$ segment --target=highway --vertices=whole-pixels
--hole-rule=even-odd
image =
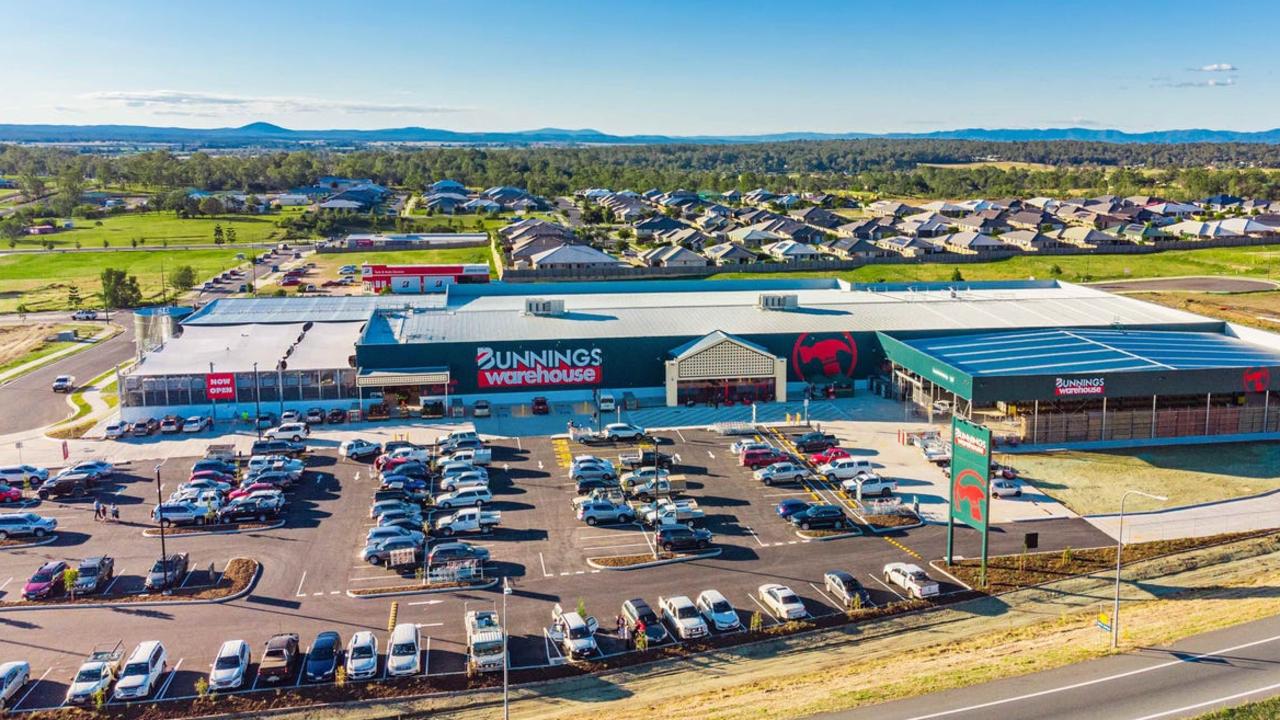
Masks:
[[[62,395],[56,395],[50,389],[53,379],[59,374],[69,374],[84,382],[133,357],[135,352],[133,318],[129,312],[122,312],[112,319],[121,322],[124,331],[112,338],[86,350],[72,354],[0,386],[0,395],[8,411],[0,413],[0,436],[43,427],[68,416],[71,412]],[[31,320],[43,319],[38,313],[26,316]],[[62,321],[68,315],[60,312],[57,317]]]
[[[813,720],[972,720],[997,717],[1003,720],[1151,720],[1167,718],[1192,718],[1216,709],[1262,699],[1280,693],[1280,616],[1273,617],[1189,638],[1166,648],[1143,648],[1129,653],[1015,678],[848,711],[813,716]]]

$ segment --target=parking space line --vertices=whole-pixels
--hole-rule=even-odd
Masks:
[[[678,437],[680,438],[681,442],[686,442],[686,440],[678,427],[675,431]]]
[[[811,588],[825,599],[834,607],[838,610],[843,610],[841,604],[837,602],[829,596],[814,583],[810,582],[808,584]]]
[[[584,547],[578,549],[587,551],[600,550],[621,549],[625,548],[646,546],[647,548],[652,546],[648,543],[640,543],[629,543],[613,545]]]
[[[708,450],[707,449],[707,453],[710,459],[715,459],[715,455],[712,451]]]
[[[298,675],[295,681],[295,687],[299,687],[305,674],[305,670],[307,659],[309,655],[309,645],[304,652],[298,667]]]
[[[183,581],[179,586],[180,589],[186,586],[187,583],[193,575],[195,573],[188,571],[184,577]]]
[[[156,695],[157,700],[163,699],[173,680],[181,666],[185,658],[180,658],[169,673],[167,678]]]
[[[102,594],[105,595],[109,595],[111,589],[114,585],[119,579],[119,576],[115,576],[107,586],[103,589]],[[0,589],[3,589],[4,585],[0,585]],[[6,581],[6,586],[8,582]],[[12,580],[12,578],[9,579]]]
[[[872,572],[867,574],[880,585],[891,592],[900,599],[907,600],[907,598],[902,595],[892,587],[884,582]]]
[[[53,668],[51,667],[46,669],[44,673],[33,683],[31,685],[18,701],[12,706],[15,708],[20,707],[27,698],[34,690],[47,676],[51,672]]]
[[[296,593],[296,597],[303,597],[304,595],[302,589],[308,572],[304,571],[300,579],[298,589]]]
[[[544,577],[552,577],[552,574],[547,571],[544,558],[542,552],[539,552],[539,558],[542,570]]]
[[[740,527],[744,528],[753,539],[758,543],[760,547],[769,547],[769,545],[761,540],[756,532],[749,526],[739,522]]]
[[[11,576],[6,580],[2,583],[0,583],[0,590],[2,590],[15,578]]]
[[[430,647],[431,645],[431,636],[428,636],[426,643],[422,675],[424,676],[429,675]]]
[[[780,621],[759,601],[754,596],[749,594],[748,597],[756,606],[760,608],[769,619],[772,624],[779,624]]]

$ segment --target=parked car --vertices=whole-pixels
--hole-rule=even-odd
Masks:
[[[531,413],[534,415],[546,415],[550,413],[550,405],[548,399],[542,396],[533,397],[531,404]]]
[[[480,507],[493,501],[492,494],[487,487],[472,486],[440,494],[435,499],[436,506],[442,510],[470,506]]]
[[[897,585],[905,590],[909,596],[917,598],[925,598],[938,595],[940,590],[938,583],[930,578],[919,566],[909,563],[897,562],[886,564],[883,569],[885,583]]]
[[[855,496],[865,498],[878,496],[885,498],[891,497],[893,493],[897,491],[897,483],[895,479],[883,477],[873,472],[863,472],[841,482],[842,487],[847,491]]]
[[[810,462],[815,466],[820,466],[831,462],[837,459],[849,457],[851,456],[849,452],[842,447],[834,446],[812,454],[809,457]]]
[[[632,469],[647,466],[655,466],[665,469],[672,469],[674,462],[673,455],[653,450],[643,450],[643,451],[620,455],[619,461],[622,466]]]
[[[219,458],[202,458],[194,463],[191,469],[192,476],[202,472],[216,472],[228,477],[234,478],[239,468],[233,463]]]
[[[489,401],[485,400],[477,400],[473,405],[473,417],[490,417],[491,413],[491,405]]]
[[[43,482],[36,491],[39,498],[43,500],[53,497],[80,497],[86,495],[90,484],[91,476],[86,473],[71,473],[53,477]]]
[[[77,595],[98,593],[104,591],[112,582],[114,578],[114,560],[111,556],[101,555],[82,559],[78,565],[74,590]]]
[[[119,439],[129,434],[131,427],[129,423],[121,421],[117,421],[109,424],[104,428],[104,435],[106,439]]]
[[[371,631],[359,631],[352,635],[347,646],[345,665],[346,674],[349,679],[370,679],[376,676],[378,671],[378,642],[376,637]]]
[[[7,711],[13,704],[14,699],[30,679],[30,665],[24,661],[11,661],[0,664],[0,711]]]
[[[198,433],[203,431],[212,427],[212,419],[206,416],[192,416],[185,419],[182,426],[182,433]]]
[[[324,424],[326,416],[326,412],[321,408],[308,408],[302,420],[308,425]]]
[[[699,594],[696,600],[695,605],[708,624],[718,632],[735,631],[741,627],[740,619],[735,608],[719,590],[709,589]]]
[[[603,500],[586,501],[579,505],[577,511],[577,519],[591,526],[603,523],[619,523],[624,524],[634,522],[636,517],[635,513],[630,506],[624,503],[615,503]]]
[[[91,651],[84,662],[80,665],[65,694],[65,703],[70,706],[88,707],[93,705],[99,694],[105,698],[110,696],[111,687],[119,675],[122,668],[123,652],[123,643],[118,643],[114,646],[100,646]]]
[[[275,440],[283,439],[298,443],[309,436],[310,430],[308,426],[302,422],[286,422],[274,428],[269,429],[264,433],[265,437]]]
[[[155,562],[145,578],[144,587],[149,592],[154,592],[168,590],[180,584],[187,574],[189,569],[189,555],[185,553],[172,553],[166,558],[159,559]]]
[[[765,583],[758,588],[759,599],[764,606],[777,617],[783,620],[803,619],[808,616],[808,612],[800,598],[787,586],[775,583]]]
[[[772,464],[788,461],[791,459],[789,455],[775,448],[767,449],[751,449],[744,451],[740,457],[740,464],[753,470],[757,470]]]
[[[792,444],[801,452],[807,453],[825,450],[838,444],[838,440],[834,435],[813,431],[794,436],[791,439]]]
[[[698,549],[703,549],[709,546],[713,537],[711,532],[703,528],[691,528],[683,526],[670,526],[659,529],[654,542],[663,550],[668,552]]]
[[[570,468],[569,475],[576,482],[580,482],[586,479],[602,479],[606,481],[611,481],[617,477],[617,473],[612,464],[605,460],[591,456],[576,458]]]
[[[217,523],[236,523],[250,521],[265,522],[277,516],[281,509],[279,505],[265,498],[243,497],[233,500],[217,511]]]
[[[683,595],[659,597],[659,604],[664,621],[670,626],[675,628],[676,635],[682,640],[688,640],[706,637],[709,633],[707,624],[691,599]]]
[[[810,471],[803,465],[790,461],[781,461],[758,469],[753,472],[753,477],[767,486],[779,483],[796,482],[802,481],[810,476]]]
[[[366,534],[366,542],[377,540],[384,540],[403,537],[412,539],[420,543],[425,543],[425,533],[418,531],[395,527],[376,527],[370,529]]]
[[[57,392],[68,393],[75,389],[75,378],[70,375],[57,375],[52,383],[52,388],[53,392]]]
[[[832,570],[824,574],[824,587],[832,597],[841,603],[842,607],[849,609],[856,607],[868,608],[874,606],[869,593],[861,583],[850,573],[838,570]]]
[[[796,513],[808,508],[813,503],[796,498],[787,498],[776,504],[775,511],[780,518],[786,520]]]
[[[348,414],[347,411],[340,408],[333,408],[328,411],[325,418],[326,422],[330,424],[340,424],[346,422]]]
[[[299,635],[292,633],[281,633],[273,636],[266,642],[264,652],[260,661],[257,675],[259,681],[270,683],[277,683],[283,681],[291,676],[298,657],[299,647]]]
[[[180,432],[183,428],[183,423],[182,419],[174,415],[166,415],[160,420],[159,431],[162,434],[172,434]]]
[[[647,434],[644,428],[628,423],[614,422],[604,426],[602,433],[607,439],[612,441],[625,440],[641,440],[647,438]]]
[[[78,321],[95,320],[99,319],[97,311],[89,309],[81,309],[76,311],[72,314],[71,318]]]
[[[306,450],[305,444],[288,440],[261,440],[253,443],[251,447],[251,454],[255,455],[280,454],[294,456],[302,455]]]
[[[991,496],[1000,498],[1011,497],[1021,497],[1022,493],[1021,485],[1017,480],[1001,478],[991,480],[990,485]]]
[[[210,690],[235,690],[241,688],[245,682],[251,662],[251,655],[248,643],[239,639],[225,641],[221,646],[211,666],[208,681]]]
[[[154,640],[140,643],[129,656],[113,691],[113,699],[120,701],[140,700],[150,696],[159,683],[161,677],[167,668],[167,653],[163,644]]]
[[[207,513],[199,508],[192,502],[166,502],[152,509],[152,519],[162,526],[189,525],[203,522]]]
[[[362,559],[370,564],[379,565],[389,561],[393,552],[403,550],[414,550],[415,557],[422,553],[424,546],[424,541],[408,535],[403,535],[382,539],[368,540],[362,552]],[[374,528],[381,531],[388,528]]]
[[[334,631],[325,631],[318,634],[311,645],[306,657],[303,673],[304,679],[309,682],[320,682],[333,679],[340,661],[340,656],[342,649],[342,644],[339,634]]]
[[[62,470],[57,474],[74,473],[86,473],[90,475],[92,483],[96,483],[100,481],[108,479],[114,475],[115,469],[113,464],[104,460],[90,460],[79,462]]]
[[[52,595],[64,592],[64,576],[68,568],[67,562],[58,560],[43,563],[25,584],[22,590],[22,599],[27,600],[35,600],[48,598]]]
[[[10,465],[8,466],[0,466],[0,480],[12,485],[19,486],[28,485],[32,487],[37,486],[49,477],[49,472],[47,468],[42,468],[29,465]]]
[[[837,530],[852,526],[852,522],[848,519],[840,506],[827,504],[815,504],[790,516],[789,520],[795,526],[803,530],[818,529],[832,529]]]
[[[277,422],[276,417],[273,413],[263,413],[258,415],[255,423],[256,429],[265,429],[276,426]]]
[[[863,458],[846,457],[835,459],[817,468],[818,473],[831,482],[836,482],[852,478],[861,473],[867,473],[874,472],[874,468],[870,460]]]
[[[2,482],[0,482],[0,504],[4,504],[21,502],[23,498],[21,489]]]
[[[156,432],[159,428],[159,421],[154,418],[147,417],[134,422],[131,427],[130,434],[136,437],[143,437],[148,436]]]
[[[633,598],[623,602],[621,608],[621,615],[633,638],[637,632],[642,622],[645,634],[650,645],[662,643],[668,639],[668,633],[666,627],[643,598]]]
[[[57,520],[52,518],[45,518],[32,512],[0,514],[0,541],[11,537],[31,535],[37,538],[42,538],[56,531],[57,525]]]
[[[460,562],[474,560],[482,562],[488,561],[490,554],[489,549],[461,541],[448,541],[439,543],[433,546],[427,556],[427,565],[437,565],[452,562]]]
[[[388,644],[387,663],[387,675],[393,677],[415,675],[421,671],[421,646],[419,629],[416,623],[401,623],[396,625],[392,631]]]
[[[749,450],[770,450],[775,448],[770,444],[750,439],[741,439],[733,442],[730,446],[730,450],[732,454],[740,458],[743,453]]]
[[[283,424],[289,424],[301,422],[301,414],[299,411],[290,409],[282,412],[280,422]]]

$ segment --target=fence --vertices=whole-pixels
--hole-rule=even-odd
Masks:
[[[1024,442],[1039,444],[1181,437],[1207,435],[1230,435],[1280,432],[1280,411],[1258,406],[1241,407],[1183,408],[1157,410],[1154,414],[1149,410],[1101,411],[1078,413],[1039,413],[1038,417],[1023,416],[1022,438]]]

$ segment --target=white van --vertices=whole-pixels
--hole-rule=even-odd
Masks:
[[[614,396],[608,393],[600,393],[598,404],[598,409],[600,413],[609,412],[614,412],[616,409],[616,402]]]
[[[851,479],[861,474],[875,472],[870,460],[863,458],[844,457],[836,459],[818,468],[818,473],[833,482]]]
[[[414,675],[420,672],[420,638],[418,626],[413,623],[400,623],[395,626],[390,638],[387,659],[387,675],[392,676],[403,676]]]
[[[116,684],[113,694],[114,700],[136,700],[146,698],[153,693],[167,668],[167,652],[161,641],[146,641],[139,644],[129,657]]]

